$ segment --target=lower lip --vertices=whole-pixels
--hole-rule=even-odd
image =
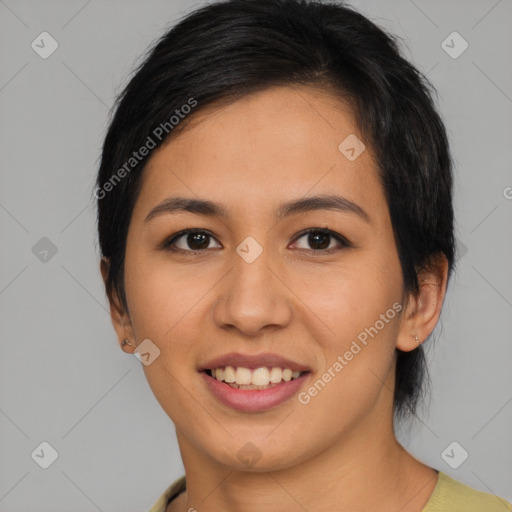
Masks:
[[[276,407],[292,397],[300,388],[308,377],[310,373],[306,372],[297,378],[287,382],[283,382],[273,387],[259,390],[243,390],[234,388],[223,382],[217,380],[203,371],[201,374],[209,389],[217,399],[225,405],[237,410],[245,412],[258,412],[267,410]]]

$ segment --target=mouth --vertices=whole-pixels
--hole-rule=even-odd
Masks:
[[[276,407],[290,400],[305,384],[312,373],[312,369],[298,362],[275,353],[265,352],[254,354],[233,352],[221,355],[203,363],[197,369],[202,377],[208,391],[215,400],[230,408],[243,412],[262,412]]]
[[[205,369],[199,372],[208,391],[217,402],[231,409],[244,413],[262,413],[288,402],[296,395],[309,379],[311,372],[278,367],[266,367],[262,366],[252,369],[245,367],[225,366]]]
[[[241,366],[236,367],[230,365],[219,367],[203,370],[208,376],[235,389],[244,390],[262,390],[272,388],[297,379],[309,372],[305,371],[293,370],[290,368],[283,368],[278,366],[268,367],[264,366],[253,369]]]

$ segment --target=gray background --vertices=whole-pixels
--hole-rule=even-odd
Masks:
[[[0,511],[145,511],[183,470],[175,438],[174,427],[153,396],[138,360],[120,350],[111,324],[98,266],[94,205],[91,194],[110,106],[148,45],[178,18],[202,3],[183,0],[119,1],[44,1],[0,0],[0,170],[0,223],[2,232],[0,279],[1,336],[0,381]],[[433,383],[430,410],[421,412],[413,424],[400,430],[400,439],[417,457],[474,487],[512,499],[512,269],[512,171],[512,68],[511,0],[472,1],[376,0],[353,2],[365,15],[404,39],[404,52],[432,81],[439,93],[439,105],[450,135],[455,163],[455,203],[460,254],[458,272],[451,284],[435,344],[427,344]],[[44,60],[31,47],[31,42],[45,30],[60,44],[52,55]],[[54,447],[59,457],[48,469],[42,469],[30,455],[44,440]],[[440,45],[455,30],[470,44],[467,50],[455,60]],[[455,440],[470,456],[455,470],[440,455]],[[49,238],[58,252],[41,253],[48,245]],[[457,446],[450,458],[455,461],[462,453]],[[460,50],[460,40],[449,44]]]

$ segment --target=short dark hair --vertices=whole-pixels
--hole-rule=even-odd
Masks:
[[[454,247],[451,161],[445,129],[433,102],[434,89],[425,76],[400,55],[397,39],[348,6],[337,3],[301,0],[226,0],[210,4],[189,14],[157,41],[117,100],[105,140],[96,184],[99,242],[102,254],[110,262],[106,285],[109,298],[114,289],[128,312],[124,286],[124,263],[127,234],[133,208],[139,193],[144,165],[150,155],[132,160],[133,152],[147,144],[150,137],[155,146],[182,130],[193,115],[174,124],[169,121],[185,105],[195,103],[195,112],[209,105],[232,102],[248,94],[275,86],[311,85],[328,90],[353,103],[357,125],[376,156],[379,174],[388,205],[404,280],[404,292],[419,293],[418,272],[431,264],[441,255],[447,258],[450,277],[454,266]],[[394,409],[398,417],[416,410],[426,372],[424,350],[420,347],[410,352],[397,351]]]

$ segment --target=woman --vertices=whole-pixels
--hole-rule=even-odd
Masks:
[[[393,421],[416,411],[425,367],[422,347],[438,321],[454,261],[451,161],[444,126],[435,110],[425,78],[400,55],[393,40],[363,16],[344,6],[294,0],[228,0],[196,10],[161,38],[122,94],[105,140],[97,184],[99,239],[102,253],[101,270],[110,302],[113,324],[123,350],[138,356],[157,400],[174,423],[186,475],[171,485],[154,505],[151,512],[284,510],[289,511],[499,511],[512,509],[504,500],[473,490],[411,456],[396,440]]]

